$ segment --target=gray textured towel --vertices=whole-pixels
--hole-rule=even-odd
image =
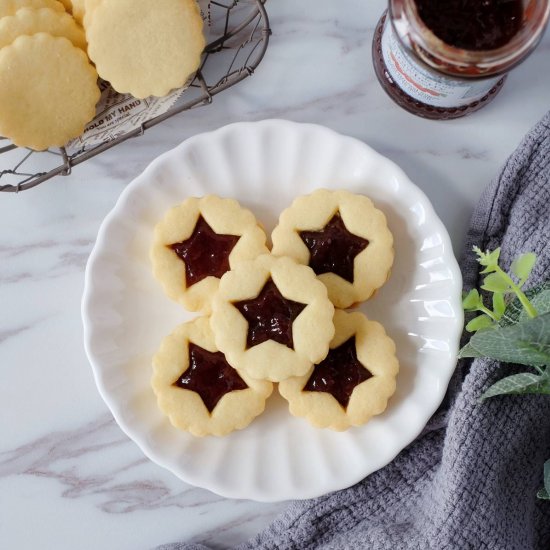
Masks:
[[[497,397],[480,405],[478,398],[487,387],[505,375],[519,371],[516,367],[484,359],[459,362],[444,403],[421,435],[390,464],[355,486],[317,499],[293,503],[281,518],[240,549],[401,549],[442,550],[447,549],[550,550],[550,502],[537,500],[536,492],[542,485],[543,460],[550,458],[550,398],[544,395]],[[512,259],[521,252],[534,251],[540,257],[528,285],[533,285],[550,276],[550,118],[549,114],[530,132],[507,162],[499,177],[487,188],[473,216],[462,264],[465,289],[479,285],[478,266],[470,248],[475,244],[486,250],[502,246],[501,261],[508,268]],[[203,549],[201,545],[178,544],[161,547],[172,550]]]

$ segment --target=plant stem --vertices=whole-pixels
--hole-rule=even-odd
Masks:
[[[483,305],[478,307],[478,310],[487,315],[494,321],[498,321],[498,320],[493,311],[492,311]]]
[[[535,318],[538,314],[535,308],[530,302],[519,286],[515,283],[511,277],[497,265],[496,269],[502,277],[504,277],[520,301],[520,302],[530,318]]]

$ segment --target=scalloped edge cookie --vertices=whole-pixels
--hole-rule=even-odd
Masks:
[[[174,89],[181,88],[192,74],[198,69],[205,44],[203,32],[203,22],[198,5],[194,0],[164,0],[161,10],[156,3],[145,0],[96,1],[92,13],[88,15],[88,2],[84,19],[88,44],[88,54],[96,66],[99,75],[110,83],[118,93],[129,93],[140,99],[152,96],[164,96]]]
[[[0,3],[0,18],[14,15],[19,9],[28,7],[37,9],[47,7],[59,12],[66,12],[64,4],[56,0],[2,0]]]
[[[32,35],[43,32],[55,37],[65,37],[75,46],[86,52],[87,45],[84,31],[77,23],[71,15],[67,13],[54,10],[48,7],[39,9],[29,8],[21,8],[14,15],[4,17],[0,19],[0,49],[14,42],[16,38],[22,35]]]
[[[175,386],[174,382],[187,370],[189,361],[188,346],[191,342],[211,352],[218,352],[208,318],[202,317],[179,326],[168,336],[163,341],[153,360],[153,373],[151,384],[157,398],[159,408],[169,419],[173,426],[199,437],[207,435],[223,436],[235,430],[245,428],[259,415],[264,411],[267,398],[272,394],[273,386],[270,382],[254,380],[243,373],[239,373],[248,388],[224,394],[210,413],[201,398],[196,392]]]
[[[320,189],[309,195],[297,197],[290,206],[281,213],[278,224],[272,233],[273,255],[291,257],[301,264],[309,265],[310,252],[298,233],[302,231],[315,231],[323,229],[338,211],[349,232],[370,241],[368,246],[355,257],[353,284],[334,273],[325,273],[317,276],[327,287],[329,298],[337,308],[346,308],[366,300],[387,281],[394,258],[393,237],[388,227],[385,215],[377,209],[368,197],[343,190],[335,191]]]
[[[89,121],[94,117],[96,104],[101,95],[97,84],[97,73],[82,50],[74,46],[66,37],[54,37],[45,33],[38,33],[32,36],[20,36],[10,45],[0,49],[0,134],[10,139],[16,145],[37,150],[63,146],[71,139],[81,134]]]
[[[241,236],[229,256],[230,269],[243,260],[250,260],[269,252],[265,245],[266,236],[252,212],[241,206],[235,199],[223,199],[215,195],[208,195],[202,198],[192,197],[187,199],[181,204],[170,209],[154,229],[154,240],[150,253],[155,278],[160,282],[166,294],[190,311],[210,312],[212,299],[219,286],[220,278],[209,276],[187,288],[186,283],[185,263],[167,246],[182,241],[190,237],[200,215],[216,233]]]
[[[328,352],[329,343],[334,333],[332,318],[334,310],[332,303],[328,299],[326,289],[317,279],[309,267],[298,264],[290,258],[284,257],[280,258],[267,254],[252,261],[239,263],[233,270],[229,271],[221,278],[218,292],[213,300],[211,322],[218,348],[224,352],[229,362],[240,372],[257,379],[266,379],[274,382],[301,375],[308,371],[314,363],[325,357]],[[272,340],[269,340],[247,349],[248,322],[234,305],[235,302],[257,297],[269,279],[273,281],[284,298],[307,305],[294,321],[292,329],[294,350]]]
[[[345,410],[331,394],[317,391],[302,391],[313,372],[314,366],[303,376],[290,378],[279,383],[279,393],[288,401],[291,414],[297,417],[304,417],[312,425],[319,428],[329,428],[336,431],[343,431],[350,427],[363,425],[375,415],[381,414],[386,408],[389,399],[395,391],[397,374],[399,370],[399,364],[395,354],[395,343],[386,333],[382,325],[377,322],[368,320],[366,316],[358,312],[348,313],[336,309],[334,317],[335,335],[330,344],[331,349],[337,348],[355,334],[357,357],[373,376],[353,389],[348,405]]]

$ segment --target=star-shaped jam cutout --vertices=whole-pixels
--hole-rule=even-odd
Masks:
[[[240,237],[234,235],[216,234],[201,215],[199,217],[191,235],[188,239],[181,242],[168,245],[185,264],[186,278],[186,285],[189,287],[209,276],[220,278],[224,273],[230,269],[229,256]]]
[[[335,214],[323,229],[316,231],[302,231],[298,233],[310,253],[309,265],[317,275],[333,272],[352,284],[354,280],[354,261],[356,256],[368,246],[369,241],[348,231],[339,213]]]
[[[249,388],[235,369],[228,364],[223,353],[219,352],[211,352],[189,341],[189,365],[183,374],[172,385],[185,389],[196,392],[201,398],[207,409],[211,413],[221,398],[227,393]]]
[[[248,322],[247,345],[248,349],[269,340],[277,342],[289,348],[294,349],[292,329],[294,321],[307,305],[293,301],[284,297],[271,278],[265,284],[257,297],[250,299],[232,303]]]
[[[321,363],[317,364],[302,391],[316,391],[328,393],[334,396],[345,410],[348,406],[351,395],[356,386],[373,376],[357,358],[355,335],[338,347],[330,350],[327,356]]]

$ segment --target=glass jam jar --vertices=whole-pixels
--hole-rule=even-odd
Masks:
[[[542,36],[550,15],[550,0],[389,0],[389,7],[380,20],[375,31],[372,50],[375,73],[385,91],[399,105],[411,113],[430,119],[453,119],[472,113],[489,103],[501,89],[508,71],[527,57],[535,48]]]

